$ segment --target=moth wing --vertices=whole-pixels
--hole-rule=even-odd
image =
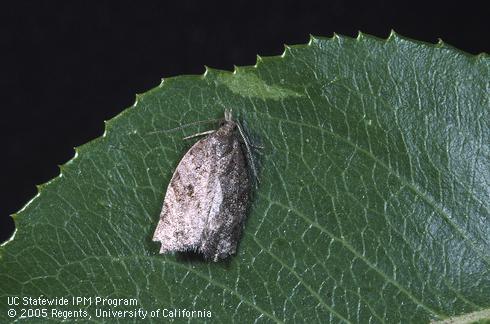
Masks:
[[[206,258],[215,260],[223,259],[235,253],[238,241],[241,234],[249,197],[249,175],[246,171],[245,158],[238,139],[235,138],[231,143],[230,153],[216,161],[216,165],[213,171],[215,178],[209,182],[214,182],[210,190],[209,196],[213,198],[209,210],[207,220],[207,224],[204,230],[200,251]]]
[[[208,136],[195,143],[184,156],[177,167],[168,186],[158,224],[152,240],[161,242],[161,246],[160,253],[194,250],[198,249],[200,244],[203,230],[206,224],[207,213],[202,212],[207,207],[202,204],[206,199],[209,178],[212,176],[212,167],[213,163],[202,163],[214,158],[208,149],[209,143]]]

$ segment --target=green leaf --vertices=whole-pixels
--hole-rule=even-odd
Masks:
[[[490,306],[490,239],[489,60],[487,55],[472,56],[442,44],[430,45],[405,39],[393,33],[386,41],[360,34],[357,39],[335,36],[331,39],[311,38],[310,44],[287,47],[280,57],[258,58],[256,66],[237,68],[233,73],[210,69],[202,76],[177,76],[138,97],[135,105],[107,123],[105,135],[77,149],[75,157],[61,168],[61,176],[39,187],[39,194],[15,216],[16,235],[0,249],[0,321],[16,319],[22,310],[40,306],[7,305],[7,297],[70,297],[68,306],[56,306],[60,310],[86,310],[94,321],[110,321],[115,319],[96,317],[96,310],[179,309],[211,311],[212,318],[192,318],[212,322],[428,322],[471,313],[488,315]],[[231,108],[255,141],[264,146],[260,155],[260,187],[255,191],[239,252],[227,262],[214,263],[158,254],[159,244],[151,241],[168,183],[177,163],[192,143],[181,138],[213,127],[200,124],[166,133],[158,132],[189,123],[223,117],[224,108]],[[94,305],[95,298],[136,298],[137,305],[125,306]],[[71,297],[92,297],[92,304],[73,305]],[[118,321],[139,321],[128,313]],[[40,307],[48,309],[48,319],[61,320],[51,315],[52,306]],[[10,308],[18,313],[13,319],[7,315]],[[174,320],[187,322],[185,315]]]

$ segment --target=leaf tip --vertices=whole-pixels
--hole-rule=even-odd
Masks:
[[[206,65],[204,65],[205,70],[203,74],[203,76],[205,79],[208,75],[210,68]]]
[[[309,39],[307,45],[310,46],[314,43],[315,39],[313,35],[311,34],[309,34]]]
[[[310,34],[309,37],[310,37],[308,43],[305,45],[310,46],[317,45],[323,41],[321,40],[329,39],[326,37],[317,36]],[[330,40],[333,40],[333,34],[331,38],[330,36]]]
[[[280,56],[281,58],[285,58],[287,54],[287,53],[291,52],[291,46],[287,44],[282,45],[284,46],[284,49],[281,55]]]
[[[216,73],[217,70],[219,73],[219,70],[213,68],[208,66],[205,66],[205,71],[204,73],[207,78],[208,76]]]
[[[106,120],[102,121],[104,122],[104,131],[102,135],[102,136],[104,139],[107,135],[110,125],[110,121]]]
[[[398,37],[398,35],[394,29],[391,29],[390,32],[389,37],[388,35],[387,41],[389,41],[396,40]]]
[[[450,50],[464,55],[468,58],[476,58],[477,61],[479,57],[478,56],[480,55],[473,55],[465,52],[449,44],[440,38],[439,39],[438,37],[437,42],[435,45],[436,48],[444,50]],[[483,53],[482,53],[480,54],[485,54]]]
[[[79,147],[73,147],[73,148],[75,152],[74,157],[69,161],[67,162],[71,162],[70,161],[77,158],[79,154]]]
[[[262,63],[263,61],[262,57],[258,54],[256,56],[256,62],[254,66],[256,68],[258,67],[259,63]]]
[[[452,46],[440,38],[439,39],[438,37],[437,42],[435,45],[437,48],[444,49],[455,50],[453,51],[462,52],[459,49]]]
[[[143,94],[137,94],[139,93],[135,94],[135,100],[132,106],[132,107],[136,107],[140,102],[140,100],[141,102],[143,98]]]
[[[63,177],[63,172],[67,171],[66,170],[66,169],[65,165],[62,165],[61,164],[57,165],[57,166],[59,170],[59,174],[58,177]]]

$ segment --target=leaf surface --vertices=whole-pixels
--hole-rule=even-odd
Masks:
[[[469,313],[488,314],[490,303],[490,175],[489,60],[487,55],[472,56],[441,44],[431,45],[408,40],[393,33],[386,41],[360,34],[357,39],[335,36],[331,39],[312,38],[309,44],[287,47],[282,57],[259,57],[256,66],[237,68],[234,73],[210,69],[202,76],[176,76],[138,97],[135,105],[107,123],[105,135],[78,148],[73,159],[61,167],[60,177],[40,186],[39,194],[15,216],[16,235],[0,248],[0,320],[10,321],[7,310],[27,307],[7,305],[7,297],[69,297],[70,305],[56,307],[61,310],[85,310],[96,323],[115,319],[96,316],[96,310],[179,309],[211,311],[212,318],[192,318],[216,322],[406,322],[427,322]],[[258,156],[260,186],[256,189],[237,255],[227,262],[211,263],[170,255],[158,255],[159,244],[150,241],[158,220],[166,187],[178,162],[192,143],[181,138],[214,127],[200,123],[171,132],[160,132],[191,122],[220,118],[225,108],[231,108],[253,140],[264,147]],[[95,298],[136,298],[137,306],[95,305]],[[90,304],[73,305],[72,296],[92,298]],[[128,315],[117,320],[138,322],[139,318]],[[62,318],[52,316],[50,305],[47,319],[58,321]],[[185,315],[174,320],[187,322]]]

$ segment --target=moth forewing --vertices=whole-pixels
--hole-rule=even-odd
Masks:
[[[158,224],[154,233],[153,240],[161,243],[160,253],[196,251],[200,253],[207,259],[215,261],[226,258],[236,252],[237,245],[240,239],[249,201],[250,191],[250,179],[247,162],[238,136],[243,136],[247,152],[251,151],[239,125],[232,118],[231,111],[226,110],[224,120],[219,128],[194,144],[183,157],[176,169],[168,186]],[[253,171],[256,176],[255,166],[250,166]]]

